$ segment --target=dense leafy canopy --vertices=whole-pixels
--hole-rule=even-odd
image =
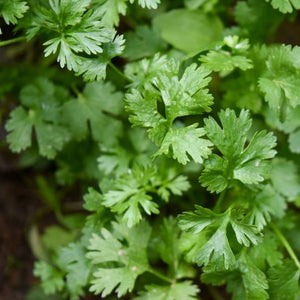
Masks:
[[[3,110],[2,116],[6,117],[6,140],[11,151],[19,154],[21,166],[32,169],[39,174],[36,181],[46,206],[45,211],[52,210],[59,224],[47,226],[54,218],[35,224],[30,244],[38,260],[35,264],[34,273],[41,281],[40,299],[76,299],[93,293],[107,299],[168,300],[216,299],[253,300],[299,300],[300,250],[298,229],[300,200],[299,154],[300,148],[300,47],[280,44],[282,30],[296,18],[300,0],[249,0],[245,1],[191,0],[179,1],[163,0],[0,0],[3,38],[16,34],[16,38],[0,41],[1,46],[22,42],[3,50],[9,64],[0,70],[0,94],[11,111]],[[71,201],[79,195],[84,204]],[[38,232],[37,225],[47,229]],[[10,65],[11,56],[17,61]]]

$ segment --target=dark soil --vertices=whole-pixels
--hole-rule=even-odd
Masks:
[[[0,242],[0,300],[20,300],[25,298],[25,295],[34,280],[32,270],[34,258],[27,242],[26,233],[30,220],[39,206],[40,201],[34,193],[34,183],[30,174],[22,172],[14,168],[13,163],[16,159],[15,157],[8,157],[0,153]]]

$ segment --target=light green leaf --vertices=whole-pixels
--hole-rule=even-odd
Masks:
[[[283,262],[281,265],[277,265],[272,268],[268,271],[269,283],[270,287],[269,291],[271,299],[278,300],[283,300],[281,299],[290,300],[295,300],[297,295],[300,289],[299,284],[299,279],[300,273],[299,269],[295,266],[294,262],[290,260],[283,260]]]
[[[3,18],[6,24],[13,23],[11,24],[16,24],[18,20],[19,19],[23,17],[25,13],[28,9],[28,6],[26,1],[18,0],[2,0],[0,4],[0,14]]]
[[[237,118],[233,110],[228,109],[221,111],[219,115],[222,125],[222,129],[219,125],[212,117],[205,119],[205,129],[209,138],[223,155],[223,158],[217,155],[213,155],[204,163],[205,169],[200,177],[200,181],[209,191],[216,192],[221,192],[227,187],[232,179],[238,180],[245,184],[256,184],[264,180],[269,170],[269,165],[266,160],[275,156],[276,152],[273,148],[276,144],[276,139],[274,135],[263,130],[255,133],[247,146],[245,147],[249,130],[252,124],[248,111],[242,110]]]
[[[300,9],[300,1],[298,0],[271,0],[271,5],[272,5],[274,9],[278,9],[280,12],[285,13],[289,13],[293,12],[293,9]],[[270,2],[270,0],[265,0],[268,2]]]
[[[162,142],[160,149],[155,153],[155,157],[164,153],[164,154],[168,155],[171,150],[172,157],[182,164],[186,164],[190,160],[187,154],[197,163],[202,163],[204,159],[208,157],[211,152],[210,148],[212,145],[208,140],[201,138],[205,134],[205,130],[202,128],[197,128],[197,123],[187,127],[174,129],[172,128],[168,131]]]
[[[86,137],[89,131],[89,123],[91,128],[91,134],[94,140],[98,142],[101,142],[105,145],[111,145],[115,143],[117,138],[120,134],[122,129],[121,122],[107,114],[111,114],[116,116],[121,113],[123,105],[122,104],[122,93],[116,91],[113,85],[109,83],[95,83],[87,83],[82,93],[79,93],[77,99],[71,100],[64,104],[63,109],[63,114],[66,121],[70,125],[70,130],[76,139],[80,140]]]
[[[191,300],[196,299],[199,290],[197,286],[190,281],[185,281],[181,282],[177,282],[171,285],[162,286],[156,285],[146,285],[146,291],[143,292],[137,297],[133,299],[137,300],[151,300],[155,299],[160,300]]]
[[[142,223],[131,229],[124,225],[113,223],[114,235],[106,229],[102,229],[101,236],[94,233],[90,240],[89,251],[87,256],[93,264],[97,266],[96,270],[93,275],[94,277],[90,290],[96,294],[100,294],[104,297],[111,293],[115,288],[119,298],[129,292],[131,292],[138,276],[145,272],[149,268],[146,249],[150,237],[151,229],[147,223]],[[119,264],[119,267],[109,267],[105,266],[105,262],[115,262]]]
[[[199,10],[177,9],[160,15],[154,19],[154,23],[160,31],[162,38],[176,48],[190,55],[194,55],[204,50],[210,49],[216,41],[222,39],[222,35],[223,27],[221,22],[218,17],[211,15],[208,16]],[[201,33],[205,32],[205,34]]]
[[[46,294],[52,294],[56,292],[59,292],[63,290],[65,284],[63,278],[63,274],[54,267],[46,262],[42,261],[40,261],[35,263],[34,270],[34,275],[40,277],[42,282],[41,285]]]

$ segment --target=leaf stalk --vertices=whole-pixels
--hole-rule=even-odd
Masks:
[[[300,262],[294,251],[289,243],[283,234],[277,226],[272,222],[271,221],[270,226],[273,230],[291,257],[295,263],[295,264],[298,268],[300,271]]]
[[[167,277],[159,272],[158,272],[155,270],[151,268],[147,270],[149,273],[167,282],[172,283],[173,283],[173,280]]]
[[[9,40],[1,41],[0,42],[0,47],[6,46],[9,45],[22,41],[23,41],[27,38],[24,36],[20,36],[22,37],[17,37]]]

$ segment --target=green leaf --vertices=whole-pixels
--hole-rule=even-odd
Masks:
[[[214,214],[211,210],[196,206],[196,211],[193,213],[188,212],[179,216],[179,226],[184,230],[190,231],[197,235],[207,228],[213,229],[215,231],[197,250],[194,259],[198,264],[206,266],[209,264],[216,270],[228,269],[234,265],[235,261],[235,257],[230,247],[227,237],[227,226],[229,223],[229,217],[225,214]]]
[[[289,143],[289,147],[292,152],[295,153],[300,153],[300,128],[289,135],[289,140],[288,138]]]
[[[249,247],[251,243],[257,245],[261,240],[257,227],[252,225],[248,224],[246,218],[242,219],[241,215],[237,211],[229,209],[224,213],[220,214],[217,214],[206,208],[197,205],[195,213],[186,212],[179,216],[179,225],[183,230],[193,232],[194,234],[205,233],[206,241],[198,247],[194,260],[200,265],[208,266],[216,271],[232,268],[235,262],[235,257],[228,239],[227,229],[229,224],[230,224],[238,243],[247,247]]]
[[[176,48],[192,56],[200,52],[211,48],[215,42],[221,39],[222,37],[223,26],[219,18],[212,15],[208,16],[199,10],[177,9],[161,14],[154,19],[154,25],[157,27],[161,34],[162,38]],[[206,34],[200,34],[204,32]]]
[[[221,111],[219,115],[223,129],[220,127],[216,121],[212,118],[205,119],[205,128],[207,135],[211,141],[223,155],[223,157],[213,154],[205,163],[205,168],[200,178],[200,182],[210,191],[219,193],[227,187],[232,179],[238,180],[245,184],[256,184],[264,180],[268,172],[269,163],[265,160],[275,157],[276,151],[272,149],[276,144],[276,139],[272,133],[267,133],[265,130],[255,133],[246,148],[247,136],[252,124],[248,111],[242,110],[237,118],[233,110],[227,109]]]
[[[265,95],[265,98],[271,109],[275,111],[277,115],[281,117],[284,121],[287,108],[288,107],[294,108],[300,104],[300,99],[299,95],[300,89],[299,71],[297,65],[299,54],[298,47],[291,48],[291,46],[282,45],[277,47],[271,48],[270,53],[266,62],[266,66],[267,68],[265,72],[259,80],[259,86],[261,90]]]
[[[261,237],[258,235],[259,231],[257,227],[256,226],[247,224],[236,219],[232,218],[231,221],[231,225],[234,232],[237,240],[239,244],[249,247],[251,243],[252,244],[256,245],[261,241]]]
[[[251,41],[258,42],[266,41],[264,40],[274,31],[275,31],[282,21],[283,21],[284,17],[279,11],[273,9],[272,6],[264,1],[258,0],[249,0],[247,1],[238,1],[234,11],[235,19],[240,27],[243,29],[243,35],[246,34],[251,38]]]
[[[46,294],[52,294],[56,292],[61,292],[63,289],[65,284],[63,278],[63,274],[51,265],[44,261],[40,261],[35,263],[34,270],[34,275],[40,277],[42,282],[41,285]]]
[[[8,132],[7,139],[13,152],[19,152],[26,149],[31,145],[32,131],[35,130],[37,140],[40,154],[50,159],[54,158],[58,151],[62,150],[63,146],[70,140],[70,134],[66,127],[63,124],[60,108],[61,103],[67,99],[68,95],[66,91],[60,87],[56,86],[48,80],[44,78],[38,78],[34,84],[28,85],[21,90],[20,99],[24,107],[17,107],[11,114],[6,126]]]
[[[123,106],[121,101],[122,97],[122,92],[116,92],[114,86],[109,83],[95,83],[87,83],[82,93],[79,93],[77,99],[71,100],[64,104],[63,109],[63,113],[65,120],[70,126],[70,130],[76,139],[80,140],[86,137],[89,131],[89,123],[91,130],[91,134],[94,140],[98,142],[101,142],[105,145],[111,145],[115,143],[118,136],[120,135],[122,127],[121,122],[111,116],[116,116],[120,114]]]
[[[106,73],[107,67],[110,62],[113,58],[122,54],[124,49],[124,45],[125,41],[124,42],[123,36],[116,35],[112,41],[103,45],[103,52],[95,58],[81,58],[76,75],[82,75],[85,81],[93,81],[95,80],[100,81],[106,78]]]
[[[125,33],[126,45],[123,55],[126,59],[133,60],[140,59],[144,57],[148,57],[154,55],[158,52],[163,52],[166,48],[166,44],[161,38],[158,31],[155,27],[150,28],[146,25],[140,25],[135,28],[135,31],[130,31]]]
[[[68,70],[73,70],[79,73],[79,68],[85,55],[94,55],[103,53],[103,44],[111,42],[115,36],[115,30],[104,26],[100,20],[102,13],[100,10],[93,10],[89,0],[80,1],[80,3],[73,0],[68,0],[64,1],[53,1],[39,5],[34,6],[30,15],[31,19],[30,26],[26,27],[27,38],[30,39],[39,33],[47,33],[48,39],[44,44],[46,47],[44,52],[46,57],[52,54],[57,54],[57,60],[62,68],[66,66]]]
[[[250,210],[248,216],[250,223],[255,225],[261,231],[271,219],[272,215],[278,218],[282,218],[284,215],[287,207],[285,199],[274,190],[270,185],[266,185],[263,190],[255,195],[254,199],[249,197]]]
[[[157,251],[159,256],[168,266],[168,276],[171,278],[175,278],[178,280],[182,278],[191,278],[195,276],[195,270],[184,261],[183,256],[183,252],[180,246],[180,238],[181,232],[176,220],[172,217],[164,218],[162,224],[156,228],[156,230],[153,235],[156,238],[153,240],[153,244],[150,251]]]
[[[72,243],[67,247],[61,249],[59,253],[58,262],[62,268],[66,271],[66,286],[71,297],[71,299],[78,299],[78,297],[84,295],[84,288],[87,286],[90,274],[91,274],[91,266],[90,262],[86,259],[86,249],[81,245],[83,244],[79,243]]]
[[[298,0],[271,0],[271,5],[272,5],[274,9],[278,9],[280,12],[285,13],[289,13],[293,12],[293,9],[300,9],[300,1]],[[270,2],[270,0],[265,0],[268,2]]]
[[[266,291],[268,288],[268,283],[267,279],[265,275],[254,263],[245,252],[242,252],[237,261],[237,268],[240,274],[233,274],[228,277],[227,290],[233,293],[232,299],[235,300],[243,299],[250,300],[262,300],[269,299],[269,295]]]
[[[293,161],[289,161],[283,158],[277,158],[272,161],[272,167],[270,175],[271,180],[273,185],[277,192],[289,198],[293,198],[300,194],[300,180],[298,172],[297,167]]]
[[[216,72],[224,71],[225,72],[229,72],[236,68],[238,68],[242,70],[246,70],[252,68],[252,66],[251,61],[247,58],[243,56],[239,55],[235,55],[231,56],[231,54],[227,52],[223,51],[218,52],[216,51],[211,51],[205,56],[201,56],[201,60],[207,67]]]
[[[226,36],[222,44],[223,47],[217,50],[210,50],[207,54],[200,57],[200,61],[206,65],[210,69],[216,72],[221,72],[221,75],[226,75],[232,71],[233,69],[238,68],[244,71],[253,68],[252,60],[246,57],[247,53],[246,52],[249,47],[248,40],[239,40],[238,36]],[[230,48],[230,51],[227,49]]]
[[[283,263],[281,265],[277,265],[272,268],[268,271],[270,288],[269,291],[271,299],[278,300],[284,299],[289,300],[293,300],[297,299],[297,295],[299,294],[299,281],[300,271],[291,260],[283,260]]]
[[[135,227],[130,229],[125,225],[113,223],[114,235],[106,229],[102,229],[101,236],[94,234],[90,240],[89,250],[87,257],[91,260],[92,264],[97,266],[97,268],[93,275],[94,276],[90,290],[96,294],[100,294],[104,297],[111,293],[115,288],[119,298],[129,292],[131,292],[138,276],[144,273],[149,268],[146,249],[150,237],[151,229],[147,223],[142,223]],[[108,262],[115,262],[119,264],[119,267],[109,267],[104,264]]]
[[[26,1],[18,0],[2,0],[0,4],[0,14],[3,18],[6,24],[11,24],[9,23],[16,24],[18,20],[18,19],[22,18],[27,10],[28,10],[28,6]]]
[[[141,7],[151,9],[156,9],[160,3],[162,1],[160,0],[138,0],[138,3]],[[131,4],[134,0],[130,0]]]
[[[185,281],[181,282],[177,282],[171,285],[166,286],[152,285],[146,285],[146,291],[140,293],[140,296],[136,297],[135,300],[150,300],[154,299],[161,300],[183,300],[181,299],[190,300],[196,299],[199,290],[196,285],[195,285],[190,281]]]
[[[50,250],[54,251],[61,247],[67,246],[70,243],[76,238],[78,234],[76,231],[72,231],[66,230],[64,228],[54,225],[55,226],[51,226],[47,227],[42,237],[42,241],[43,245],[48,249],[46,250]]]
[[[20,152],[26,149],[31,146],[31,142],[32,128],[33,125],[30,116],[24,108],[19,107],[14,110],[10,113],[10,118],[6,124],[6,130],[9,132],[7,136],[7,141],[10,145],[10,149],[14,152]]]
[[[149,183],[151,185],[151,180],[155,175],[155,170],[152,168],[144,169],[137,166],[128,174],[124,175],[115,182],[113,189],[104,194],[103,199],[104,197],[103,205],[111,208],[112,211],[123,215],[123,219],[130,228],[141,221],[142,217],[141,211],[145,212],[149,215],[159,213],[158,206],[152,199],[152,196],[147,195]]]
[[[128,86],[132,88],[137,89],[140,91],[144,91],[146,89],[150,89],[152,85],[153,80],[157,75],[160,72],[168,65],[168,59],[166,55],[161,55],[157,53],[151,58],[147,59],[143,59],[139,61],[126,64],[125,69],[125,73],[126,77],[130,79],[131,81]]]
[[[235,257],[229,244],[228,238],[227,237],[226,230],[228,223],[228,219],[225,218],[221,225],[220,225],[216,231],[205,244],[200,250],[194,260],[200,265],[204,265],[205,266],[210,265],[214,270],[218,270],[229,269],[234,265],[235,261]]]
[[[276,238],[272,232],[267,231],[261,243],[252,247],[251,247],[249,255],[250,259],[255,262],[255,265],[261,269],[265,270],[267,269],[266,264],[271,267],[273,267],[276,265],[280,264],[283,258],[278,240]]]
[[[165,176],[162,176],[161,185],[158,189],[157,192],[160,197],[165,201],[169,201],[170,195],[171,192],[174,195],[180,196],[191,187],[191,186],[186,176],[182,175],[177,176],[179,175],[178,174],[175,169],[169,168],[168,169]]]
[[[150,137],[161,149],[154,155],[169,154],[171,147],[173,158],[178,160],[180,163],[185,164],[190,160],[186,153],[190,155],[194,161],[201,163],[203,159],[209,155],[211,145],[207,140],[200,138],[206,133],[202,128],[197,128],[197,122],[189,127],[177,128],[171,128],[176,118],[184,116],[201,114],[206,111],[210,111],[210,106],[212,103],[212,97],[205,88],[211,79],[209,76],[210,71],[204,67],[197,67],[195,63],[186,68],[181,78],[178,78],[179,65],[175,60],[171,60],[163,69],[152,81],[156,89],[149,85],[143,94],[137,90],[133,89],[130,94],[127,94],[125,100],[127,104],[126,109],[131,114],[129,118],[130,122],[135,126],[140,126],[148,128],[148,132]],[[165,112],[164,116],[158,110],[158,104],[163,104]],[[190,141],[195,145],[191,148]]]
[[[96,3],[99,2],[101,3],[101,6],[96,8],[102,15],[102,21],[105,26],[112,27],[119,24],[120,19],[119,15],[125,15],[126,13],[127,7],[126,0],[97,0]]]
[[[208,157],[211,152],[210,148],[212,145],[208,140],[201,138],[205,134],[205,130],[202,128],[197,128],[197,123],[190,126],[182,128],[170,129],[167,133],[163,140],[160,149],[155,153],[155,157],[159,155],[164,154],[168,155],[171,150],[172,157],[180,163],[185,165],[190,159],[187,154],[197,163],[202,163],[204,159]]]

